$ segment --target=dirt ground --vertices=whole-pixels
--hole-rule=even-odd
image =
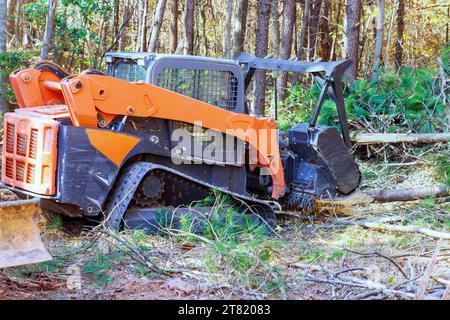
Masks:
[[[240,299],[414,299],[418,296],[425,299],[440,299],[450,295],[450,241],[431,237],[420,233],[393,232],[323,221],[301,220],[288,216],[280,216],[275,234],[259,237],[245,236],[241,243],[226,244],[218,241],[144,234],[140,232],[109,235],[92,228],[86,221],[55,217],[41,220],[43,241],[54,258],[50,262],[0,270],[0,299]],[[353,206],[348,215],[336,217],[341,221],[374,221],[381,224],[417,226],[446,233],[450,232],[450,218],[449,199],[428,198],[424,200]],[[436,154],[448,155],[448,148],[440,146],[428,153],[434,157],[421,156],[417,165],[392,165],[392,161],[360,161],[364,179],[363,190],[424,186],[439,182],[439,170],[433,161]],[[14,200],[14,194],[1,189],[0,196],[3,201]],[[244,259],[255,254],[256,260]],[[123,248],[125,239],[131,246]],[[330,218],[337,218],[329,213]]]

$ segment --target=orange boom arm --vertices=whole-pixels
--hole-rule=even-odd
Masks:
[[[277,199],[285,195],[285,180],[280,155],[275,121],[270,118],[256,118],[245,114],[235,113],[189,97],[143,82],[133,83],[108,76],[87,74],[74,77],[65,78],[60,82],[65,102],[69,108],[70,116],[74,125],[79,126],[96,127],[100,118],[102,126],[107,124],[117,115],[161,118],[194,124],[201,121],[203,127],[232,135],[252,146],[258,153],[257,165],[268,169],[271,175],[273,183],[272,198]]]

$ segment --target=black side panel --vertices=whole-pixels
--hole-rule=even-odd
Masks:
[[[98,215],[101,211],[119,172],[121,169],[91,145],[85,130],[87,128],[60,125],[58,141],[58,172],[57,176],[58,202],[71,204],[80,208],[88,215]],[[196,180],[202,181],[220,189],[246,196],[246,172],[244,166],[227,166],[200,164],[185,164],[177,165],[173,163],[170,157],[170,145],[168,141],[170,134],[164,122],[158,121],[150,134],[144,131],[134,134],[142,140],[132,149],[123,162],[122,166],[129,161],[133,162],[139,155],[139,160],[165,166],[171,168]],[[159,139],[153,139],[156,135]]]
[[[117,166],[92,146],[83,127],[60,126],[58,141],[58,169],[57,182],[58,192],[60,196],[60,202],[67,203],[79,206],[88,215],[97,215],[100,211],[119,170]]]

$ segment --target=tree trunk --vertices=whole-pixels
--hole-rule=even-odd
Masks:
[[[257,15],[256,41],[255,50],[255,55],[258,57],[264,57],[267,55],[268,47],[268,41],[269,25],[271,5],[270,0],[260,0],[258,4]],[[255,72],[254,89],[254,97],[255,97],[253,114],[260,116],[264,114],[265,104],[266,82],[266,72],[263,70],[258,70]]]
[[[244,42],[246,31],[247,16],[248,6],[248,0],[236,0],[236,14],[234,20],[233,44],[232,58],[236,57],[238,54],[244,51]]]
[[[315,60],[317,49],[316,51],[317,44],[317,40],[319,32],[320,14],[321,10],[322,0],[316,0],[312,3],[311,10],[310,22],[309,35],[309,43],[308,56],[308,60]]]
[[[21,15],[18,13],[22,10],[22,6],[27,3],[29,3],[29,0],[20,0],[16,2],[16,7],[14,12],[18,15],[18,17],[14,22],[14,33],[13,33],[17,40],[15,43],[15,45],[19,46],[23,45],[24,30],[23,23],[23,19]],[[25,43],[27,48],[31,48],[34,46],[30,43],[32,42],[31,37],[26,32],[25,34],[27,37],[26,43]]]
[[[135,26],[136,30],[137,31],[133,30],[132,34],[134,39],[134,51],[140,51],[141,37],[142,35],[140,31],[140,27],[142,24],[142,19],[145,13],[142,9],[142,1],[140,0],[134,0],[137,4],[137,13]]]
[[[194,44],[194,25],[195,7],[194,0],[186,0],[185,2],[184,21],[184,54],[187,55],[191,55],[193,54]]]
[[[55,18],[55,14],[57,5],[57,0],[48,0],[48,14],[46,22],[45,32],[43,42],[42,51],[41,49],[40,59],[42,60],[46,60],[48,56],[49,48],[50,47],[53,30]]]
[[[305,56],[304,54],[305,52],[305,48],[307,45],[307,36],[309,27],[310,13],[310,0],[304,0],[302,4],[301,3],[303,12],[302,18],[301,29],[299,38],[299,42],[297,47],[297,51],[296,55],[298,60],[303,60]]]
[[[130,14],[129,0],[126,0],[124,4],[122,19],[122,26],[124,26],[124,29],[121,35],[121,36],[119,44],[119,51],[125,51],[126,40],[126,36],[127,20],[128,22],[130,18],[129,17],[131,13]]]
[[[202,28],[202,35],[204,50],[204,56],[209,56],[209,45],[207,35],[207,21],[206,17],[205,10],[197,10],[200,12]]]
[[[290,58],[292,49],[293,36],[294,26],[296,22],[296,7],[295,0],[284,0],[283,25],[283,31],[280,49],[280,59],[286,60]],[[283,72],[280,77],[278,86],[279,92],[279,96],[278,100],[283,101],[286,95],[287,82],[288,78],[288,73]]]
[[[172,20],[170,26],[171,39],[170,50],[171,53],[175,53],[177,51],[178,43],[178,0],[172,0],[171,10]]]
[[[141,0],[142,2],[141,7],[142,5],[142,14],[140,30],[141,35],[140,38],[140,42],[139,47],[140,45],[140,51],[144,51],[143,52],[147,51],[147,30],[148,10],[148,1],[146,0]]]
[[[0,54],[4,52],[6,52],[6,18],[6,13],[7,7],[6,0],[0,0]],[[8,103],[5,98],[4,95],[3,87],[0,86],[0,114],[2,115],[6,112],[8,111]],[[0,77],[0,82],[2,82],[5,80]]]
[[[331,4],[330,1],[324,1],[323,10],[323,15],[324,19],[321,19],[321,54],[323,61],[328,61],[330,60],[331,48],[331,44],[332,42],[330,32],[330,24],[331,12],[330,8]]]
[[[7,17],[6,12],[7,14],[7,0],[0,0],[0,53],[6,52],[6,44],[7,40],[6,35]]]
[[[383,46],[384,28],[384,24],[385,6],[384,0],[377,0],[378,9],[376,19],[376,34],[374,54],[373,69],[372,80],[376,80],[378,74],[377,70],[380,66],[382,50]]]
[[[389,23],[389,27],[387,35],[386,46],[385,61],[385,65],[387,69],[390,65],[390,47],[391,39],[393,31],[394,24],[395,20],[395,16],[393,13],[391,16],[391,19]],[[394,9],[392,10],[397,10],[398,6],[398,0],[394,0]]]
[[[118,34],[119,30],[120,12],[120,1],[118,0],[114,0],[114,11],[113,26],[112,31],[113,29],[113,33],[112,37],[114,37]],[[113,47],[114,50],[117,50],[117,42]]]
[[[279,0],[273,0],[272,2],[271,13],[271,25],[270,29],[271,43],[273,55],[274,58],[278,58],[280,53],[280,33],[279,8]]]
[[[16,10],[17,0],[10,0],[8,3],[7,12],[7,16],[6,14],[7,19],[6,24],[6,29],[9,34],[14,38],[14,41],[17,45],[20,39],[16,39],[17,35],[14,34],[14,22],[16,14],[15,15]]]
[[[151,34],[148,49],[149,52],[156,52],[158,48],[158,40],[162,23],[164,17],[166,2],[166,0],[159,0],[156,6],[153,17]]]
[[[225,58],[230,59],[231,57],[231,34],[233,7],[233,0],[227,0],[226,15],[226,22],[225,43],[225,55],[224,53]]]
[[[338,2],[336,6],[336,14],[334,30],[334,34],[331,50],[330,60],[335,60],[337,55],[336,52],[336,45],[338,37],[339,27],[341,19],[341,15],[342,1],[344,0],[338,0]]]
[[[397,12],[397,38],[395,50],[395,64],[397,68],[401,67],[403,63],[403,41],[404,27],[405,5],[405,1],[407,0],[399,0]],[[450,5],[449,8],[450,10]],[[448,34],[448,29],[447,32]],[[448,38],[447,41],[448,43]]]
[[[353,63],[351,67],[347,70],[348,74],[352,79],[356,77],[358,70],[359,60],[359,52],[360,22],[361,4],[361,0],[346,0],[345,10],[344,29],[344,39],[343,54],[343,58],[351,59]]]
[[[284,16],[283,27],[283,32],[281,41],[280,52],[280,59],[289,59],[291,54],[292,49],[293,35],[294,26],[296,22],[296,7],[295,0],[285,0],[283,18]]]

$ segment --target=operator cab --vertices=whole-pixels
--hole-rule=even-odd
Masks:
[[[143,81],[196,99],[233,112],[244,113],[245,92],[244,83],[244,74],[242,68],[237,62],[232,60],[203,57],[160,54],[136,52],[136,53],[110,52],[106,54],[107,75],[133,82]]]

